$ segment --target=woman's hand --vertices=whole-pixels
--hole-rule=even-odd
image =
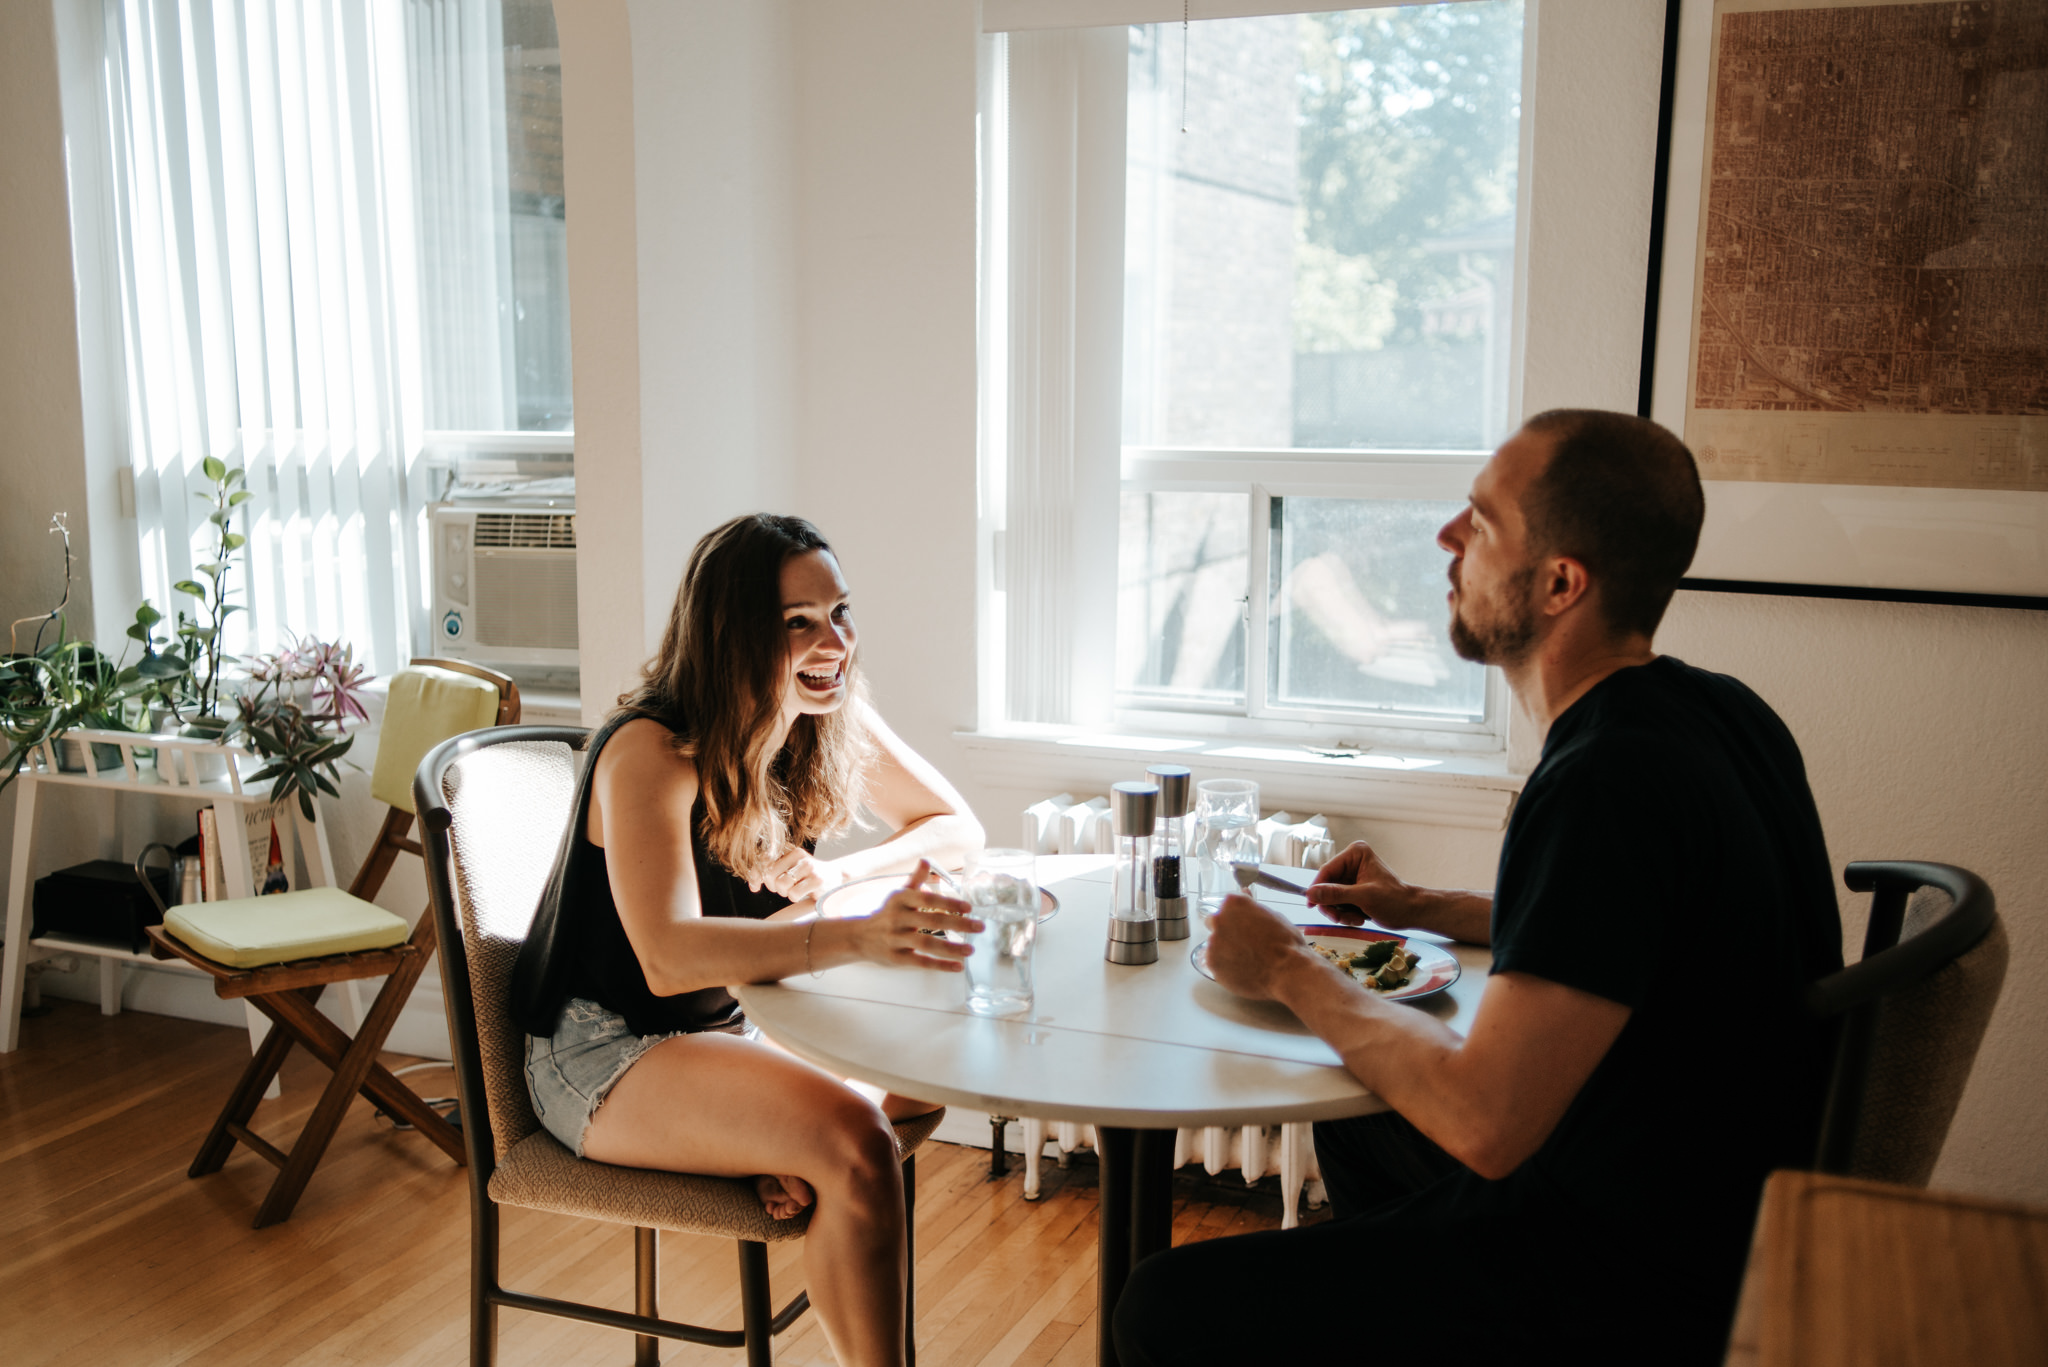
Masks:
[[[818,897],[840,886],[846,879],[837,861],[819,859],[798,844],[774,863],[758,882],[749,881],[749,890],[758,891],[763,887],[793,902]]]
[[[859,957],[880,963],[918,966],[946,972],[962,972],[962,960],[970,956],[972,947],[947,940],[941,932],[949,930],[972,932],[983,930],[983,923],[969,915],[969,903],[934,891],[925,886],[935,877],[930,863],[920,860],[904,887],[891,894],[881,908],[867,916],[843,920],[853,935],[852,948]]]

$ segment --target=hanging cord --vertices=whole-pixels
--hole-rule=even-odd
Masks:
[[[1191,0],[1184,0],[1183,5],[1183,103],[1181,132],[1185,135],[1187,131],[1188,53],[1189,29],[1189,15]]]

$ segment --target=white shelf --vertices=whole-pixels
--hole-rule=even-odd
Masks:
[[[253,790],[243,787],[246,776],[263,768],[263,760],[240,746],[177,736],[77,728],[59,739],[84,743],[89,757],[93,746],[114,746],[120,753],[120,764],[67,771],[58,765],[58,741],[49,741],[31,750],[22,762],[23,775],[33,774],[38,782],[114,791],[145,791],[154,796],[181,796],[209,802],[268,804],[267,785]],[[199,778],[201,767],[225,767],[226,773],[216,777]],[[136,751],[151,752],[145,760]]]
[[[169,969],[203,976],[200,970],[178,959],[160,960],[147,951],[134,952],[101,942],[78,939],[57,934],[34,937],[29,942],[32,960],[67,954],[88,956]]]
[[[0,1054],[17,1048],[27,963],[61,954],[99,959],[102,1012],[114,1015],[120,1008],[121,964],[165,966],[148,954],[59,934],[31,938],[31,895],[35,862],[32,855],[39,793],[44,784],[140,797],[187,799],[220,810],[222,831],[240,832],[243,808],[269,806],[269,784],[243,786],[264,761],[240,747],[185,737],[84,729],[67,732],[65,739],[118,748],[120,765],[68,773],[58,768],[58,745],[49,741],[29,752],[17,777],[14,840],[8,876],[4,953],[0,953]],[[309,819],[294,804],[286,804],[279,816],[294,823],[311,885],[336,886],[325,828],[317,813]],[[255,874],[245,842],[223,835],[220,851],[223,889],[229,897],[254,895]],[[259,1013],[247,1008],[253,1046],[267,1026]],[[201,768],[225,766],[226,775],[199,779]],[[137,750],[152,752],[147,760],[138,759]]]
[[[174,783],[164,780],[150,765],[138,765],[136,776],[130,779],[122,770],[112,768],[95,773],[37,772],[38,782],[119,791],[143,791],[152,796],[182,797],[209,802],[233,802],[268,804],[268,781],[259,787],[238,789],[226,778],[194,783]]]

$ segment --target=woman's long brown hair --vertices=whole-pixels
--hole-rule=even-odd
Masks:
[[[658,720],[675,732],[677,749],[695,759],[704,809],[699,835],[720,863],[742,878],[755,879],[795,843],[819,840],[844,829],[857,818],[872,741],[860,719],[866,694],[854,657],[844,662],[848,702],[829,713],[798,716],[779,753],[770,746],[788,685],[788,645],[781,600],[781,567],[796,555],[832,549],[814,524],[794,516],[752,514],[733,519],[702,538],[691,556],[657,655],[643,666],[640,685],[619,699],[619,709]]]

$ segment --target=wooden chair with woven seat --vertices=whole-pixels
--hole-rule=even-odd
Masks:
[[[772,1339],[809,1307],[805,1292],[776,1312],[771,1299],[766,1244],[803,1236],[810,1211],[783,1222],[767,1216],[751,1181],[621,1167],[578,1158],[543,1128],[533,1111],[526,1084],[523,1036],[511,1017],[511,976],[573,806],[578,755],[589,733],[577,728],[522,726],[450,740],[428,756],[415,779],[432,899],[442,943],[441,970],[454,1050],[472,1197],[471,1364],[486,1367],[495,1361],[498,1308],[509,1307],[604,1325],[636,1335],[635,1366],[657,1363],[660,1337],[744,1349],[750,1367],[770,1363]],[[635,1313],[508,1290],[499,1284],[500,1209],[503,1204],[629,1225],[635,1229]],[[738,1330],[720,1330],[659,1318],[656,1291],[659,1228],[738,1240],[743,1323]],[[910,1225],[914,1225],[915,1151],[940,1123],[941,1111],[896,1125]],[[914,1301],[906,1305],[906,1354],[915,1363]]]
[[[400,852],[423,852],[409,834],[414,819],[411,778],[422,756],[441,741],[464,732],[518,721],[518,688],[507,676],[460,661],[417,660],[391,678],[371,783],[372,797],[389,805],[378,836],[347,891],[328,887],[174,907],[149,932],[155,957],[183,959],[211,975],[219,998],[245,1000],[273,1022],[187,1171],[193,1179],[220,1171],[239,1142],[279,1169],[253,1223],[257,1229],[288,1219],[357,1092],[431,1140],[459,1165],[467,1160],[459,1132],[376,1059],[436,944],[434,917],[424,913],[409,934],[405,920],[371,904]],[[333,1070],[331,1078],[290,1151],[280,1149],[249,1129],[255,1110],[295,1043]],[[376,977],[386,980],[352,1038],[320,1012],[317,1003],[326,985]]]

